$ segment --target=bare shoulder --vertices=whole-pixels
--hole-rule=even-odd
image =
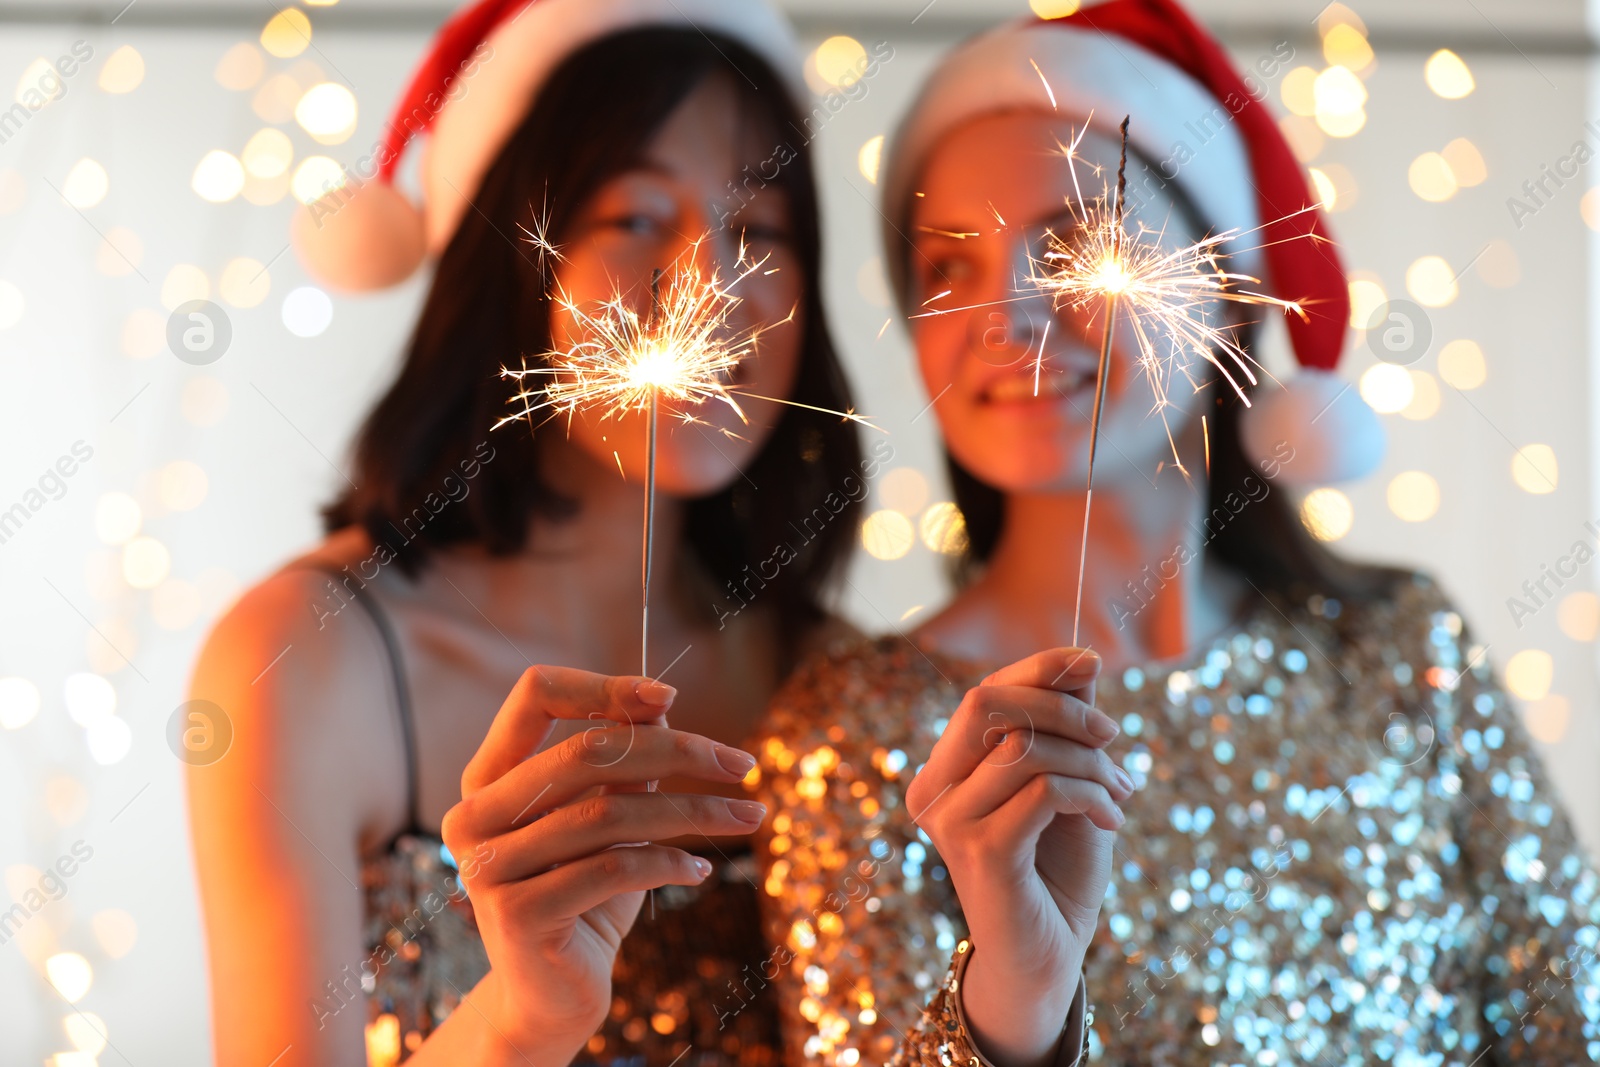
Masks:
[[[288,803],[317,806],[339,823],[347,813],[353,827],[384,821],[384,811],[404,809],[403,755],[395,732],[386,652],[374,625],[359,610],[330,610],[328,571],[311,564],[334,565],[361,549],[348,535],[337,535],[250,588],[214,626],[203,644],[190,684],[189,696],[218,721],[217,739],[226,738],[231,750],[223,756],[241,771],[236,781],[275,782],[283,788]],[[219,775],[206,774],[202,784],[191,771],[191,787],[225,788]],[[190,758],[191,767],[207,766]]]

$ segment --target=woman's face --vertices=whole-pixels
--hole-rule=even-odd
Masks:
[[[565,297],[590,314],[620,292],[642,318],[649,315],[653,272],[665,270],[660,289],[667,292],[677,271],[698,271],[703,281],[715,276],[726,286],[740,270],[737,260],[742,241],[749,261],[765,259],[763,267],[732,289],[741,300],[730,316],[730,335],[762,328],[757,347],[724,382],[742,392],[786,399],[795,384],[804,328],[798,317],[786,322],[802,301],[803,279],[792,236],[790,207],[784,190],[759,175],[774,175],[776,139],[754,130],[741,112],[738,90],[729,78],[710,76],[684,99],[645,148],[642,163],[596,187],[560,240],[556,278]],[[721,401],[694,404],[662,400],[659,416],[657,481],[661,491],[685,498],[713,494],[733,482],[764,446],[781,414],[780,406],[760,400],[740,400],[747,423]],[[630,480],[644,479],[649,415],[641,410],[603,418],[603,411],[579,411],[570,422],[570,439],[610,467],[619,463]],[[585,338],[571,311],[559,306],[552,314],[552,338],[559,351]]]
[[[922,376],[952,455],[979,480],[1007,492],[1045,492],[1081,489],[1087,475],[1090,421],[1105,312],[1101,307],[1060,307],[1027,280],[1046,250],[1046,229],[1066,239],[1073,231],[1068,199],[1076,203],[1071,165],[1059,147],[1072,141],[1072,125],[1048,114],[1018,113],[985,117],[959,127],[936,146],[926,164],[910,218],[912,248],[908,270],[918,311],[912,327]],[[1198,394],[1181,378],[1173,384],[1165,421],[1153,412],[1156,396],[1138,361],[1135,337],[1126,315],[1120,315],[1114,337],[1100,431],[1103,446],[1096,484],[1112,485],[1153,478],[1163,460],[1173,459],[1167,431],[1181,444],[1211,390]],[[1114,183],[1121,142],[1092,129],[1077,146],[1078,176],[1085,198],[1092,199]],[[1160,196],[1128,204],[1127,229],[1165,231],[1161,243],[1171,248],[1197,240],[1170,199]],[[1145,188],[1140,162],[1129,158],[1129,188]]]

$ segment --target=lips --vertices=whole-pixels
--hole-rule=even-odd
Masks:
[[[1068,398],[1075,398],[1075,394],[1089,392],[1094,387],[1095,369],[1045,368],[1039,373],[1037,391],[1033,372],[1008,374],[989,383],[979,395],[980,403],[997,405],[1008,404],[1056,403]]]

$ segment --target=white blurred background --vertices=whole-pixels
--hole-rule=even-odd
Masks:
[[[313,509],[333,493],[355,422],[392,373],[422,283],[376,298],[344,299],[313,288],[286,247],[294,194],[370,150],[402,83],[449,4],[368,0],[287,7],[249,0],[78,0],[0,1],[0,113],[21,99],[27,114],[0,124],[0,515],[21,503],[25,517],[0,533],[0,912],[20,902],[62,855],[84,854],[63,898],[42,908],[0,946],[0,1064],[203,1064],[210,1061],[205,968],[178,763],[164,739],[202,634],[238,592],[319,535]],[[1519,626],[1506,601],[1600,530],[1594,418],[1600,332],[1592,264],[1600,202],[1593,35],[1582,0],[1357,0],[1352,9],[1299,0],[1196,0],[1194,6],[1248,66],[1287,41],[1295,57],[1271,84],[1271,102],[1328,199],[1355,281],[1359,321],[1387,296],[1426,306],[1434,343],[1409,369],[1380,365],[1354,330],[1343,371],[1385,415],[1391,456],[1374,477],[1309,497],[1307,521],[1348,554],[1424,567],[1442,579],[1509,682],[1591,849],[1600,845],[1595,565],[1583,566]],[[901,327],[892,324],[876,241],[874,138],[887,132],[931,60],[949,43],[1028,8],[1027,0],[793,0],[819,94],[876,41],[892,43],[895,56],[819,135],[829,233],[829,301],[862,407],[892,432],[897,461],[878,485],[845,611],[877,632],[936,607],[948,593],[934,523],[923,538],[922,518],[948,496],[932,435]],[[164,338],[170,308],[202,296],[228,309],[232,346],[206,367],[179,362]],[[89,54],[53,99],[26,100],[48,61]]]

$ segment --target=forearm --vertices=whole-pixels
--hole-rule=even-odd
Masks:
[[[576,1026],[537,1018],[536,1010],[527,1005],[512,1003],[502,988],[492,969],[406,1062],[417,1067],[456,1067],[462,1063],[479,1067],[567,1067],[583,1049],[594,1028]]]
[[[980,1054],[996,1067],[1048,1067],[1073,1062],[1073,1049],[1063,1044],[1070,1039],[1081,1043],[1082,1034],[1070,1025],[1076,998],[1083,980],[1075,969],[1070,980],[1028,982],[1007,966],[1006,962],[992,947],[986,952],[973,951],[958,992],[962,1014]]]

